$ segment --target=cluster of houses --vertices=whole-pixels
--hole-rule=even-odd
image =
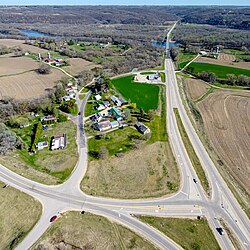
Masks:
[[[69,101],[71,99],[76,99],[77,87],[78,86],[74,86],[72,82],[68,82],[67,87],[66,85],[65,90],[67,94],[67,95],[62,97],[63,101]]]
[[[50,52],[48,52],[48,56],[41,56],[40,52],[38,55],[38,59],[39,61],[43,61],[49,64],[52,64],[59,67],[62,66],[66,65],[66,63],[63,59],[59,58],[51,58]]]
[[[124,120],[121,109],[122,105],[128,104],[128,102],[121,97],[117,97],[113,95],[110,98],[111,102],[107,100],[100,102],[96,108],[99,112],[91,116],[90,119],[94,124],[92,127],[96,130],[103,132],[106,131],[120,127],[126,126],[128,125]],[[145,125],[142,123],[137,123],[135,126],[140,133],[145,134],[150,133],[150,129]],[[96,95],[95,98],[97,101],[101,101],[102,97],[100,95]]]
[[[55,150],[64,149],[66,146],[66,134],[62,134],[60,135],[56,135],[52,137],[52,139],[50,147],[51,150]],[[38,150],[41,150],[49,146],[49,145],[48,141],[44,141],[42,142],[38,142],[36,146]]]

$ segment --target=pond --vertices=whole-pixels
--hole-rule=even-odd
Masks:
[[[165,41],[161,43],[155,42],[151,42],[151,45],[159,47],[166,47],[166,41]],[[170,48],[173,46],[175,46],[175,42],[170,42]]]
[[[58,38],[61,36],[57,36],[51,35],[47,33],[43,33],[33,30],[29,30],[23,29],[25,30],[19,30],[22,34],[27,36],[30,37],[49,37],[54,38]]]

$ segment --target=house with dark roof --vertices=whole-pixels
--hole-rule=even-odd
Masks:
[[[138,122],[135,126],[138,131],[143,134],[147,134],[151,132],[151,131],[147,126],[140,122]]]

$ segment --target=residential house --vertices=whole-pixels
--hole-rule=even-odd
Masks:
[[[121,111],[114,107],[112,107],[109,111],[109,112],[112,116],[114,119],[118,120],[122,120],[123,118],[121,112]]]
[[[100,122],[103,118],[103,117],[101,113],[97,113],[93,115],[90,117],[90,119],[91,121],[99,123],[97,122]]]
[[[95,95],[96,102],[97,101],[98,101],[102,99],[102,97],[98,94],[99,95]]]
[[[111,95],[113,96],[110,97],[113,102],[116,106],[121,106],[122,104],[120,100],[115,96]]]
[[[109,120],[105,121],[104,121],[97,123],[97,129],[100,131],[105,131],[109,129],[111,129],[111,124]]]
[[[57,121],[57,118],[53,116],[49,115],[50,116],[45,116],[41,118],[41,121],[47,123],[53,123]]]
[[[45,149],[43,148],[48,147],[48,142],[46,141],[42,142],[38,142],[38,144],[36,144],[37,149],[40,150]]]
[[[96,106],[96,108],[99,112],[100,111],[105,109],[105,106],[101,104],[98,104],[98,106]]]
[[[147,126],[140,122],[138,122],[135,126],[139,132],[143,134],[147,134],[151,132],[151,131]]]
[[[106,100],[107,101],[103,101],[102,103],[106,108],[110,107],[110,102]]]
[[[112,129],[115,128],[119,126],[119,122],[117,121],[111,121],[113,122],[109,122],[111,123],[111,127]]]
[[[55,135],[52,140],[51,146],[51,150],[53,150],[64,149],[66,146],[66,134],[61,134],[63,135]]]
[[[65,96],[61,98],[64,100],[62,101],[69,101],[70,99],[70,97],[69,96]]]

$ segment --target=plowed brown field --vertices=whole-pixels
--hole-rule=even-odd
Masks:
[[[191,99],[194,100],[198,99],[200,97],[204,94],[206,93],[209,88],[209,87],[206,83],[202,81],[197,79],[187,78],[186,77],[185,81],[187,92]]]
[[[81,72],[85,70],[90,70],[96,67],[100,67],[100,66],[86,60],[79,58],[71,58],[67,60],[69,62],[70,66],[67,66],[63,68],[68,72],[73,75],[76,75]]]
[[[230,173],[246,190],[250,195],[250,155],[249,151],[250,147],[250,93],[235,91],[222,91],[219,90],[212,94],[211,94],[198,104],[198,107],[201,112],[206,132],[217,154],[220,158],[224,166],[228,169]]]
[[[22,73],[26,71],[37,69],[39,67],[39,63],[34,60],[30,58],[24,57],[12,57],[10,58],[0,58],[0,77],[2,76],[18,74]]]
[[[19,99],[25,99],[39,96],[45,93],[46,88],[51,88],[55,85],[55,81],[59,80],[63,77],[65,77],[65,76],[61,71],[54,69],[52,69],[52,73],[47,75],[41,75],[33,71],[17,75],[8,76],[0,77],[0,99],[7,96],[9,97],[13,97]]]
[[[221,53],[223,54],[219,54],[218,59],[216,59],[205,57],[200,57],[195,61],[199,62],[203,62],[208,63],[225,66],[229,66],[237,68],[250,69],[250,62],[234,62],[232,61],[236,58],[232,55],[225,54]]]

